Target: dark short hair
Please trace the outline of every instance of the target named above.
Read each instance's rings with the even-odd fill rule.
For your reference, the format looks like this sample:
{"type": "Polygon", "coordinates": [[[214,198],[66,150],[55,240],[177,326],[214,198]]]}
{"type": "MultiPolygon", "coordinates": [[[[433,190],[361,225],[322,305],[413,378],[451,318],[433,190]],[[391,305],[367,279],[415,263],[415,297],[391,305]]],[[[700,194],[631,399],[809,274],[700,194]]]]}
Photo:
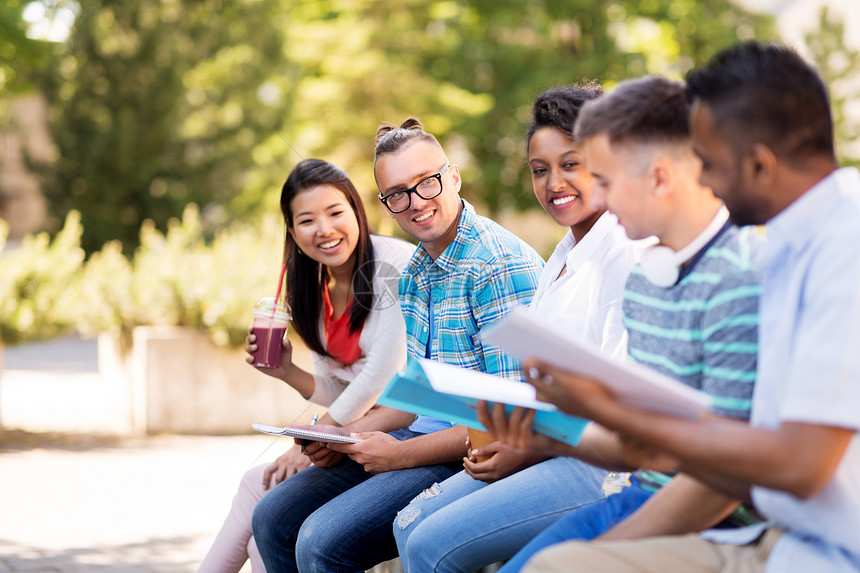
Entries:
{"type": "Polygon", "coordinates": [[[833,123],[827,89],[819,74],[792,49],[774,44],[765,44],[753,41],[736,45],[717,54],[704,66],[691,72],[687,77],[688,90],[692,99],[705,103],[710,109],[716,123],[725,133],[729,133],[736,148],[744,149],[755,143],[763,143],[782,159],[799,159],[814,154],[822,154],[834,160],[833,123]]]}
{"type": "Polygon", "coordinates": [[[416,141],[427,141],[441,146],[435,136],[425,131],[420,121],[414,117],[409,117],[401,123],[399,127],[389,123],[384,123],[377,128],[376,137],[376,143],[374,151],[374,168],[380,156],[398,151],[408,143],[416,141]]]}
{"type": "Polygon", "coordinates": [[[331,185],[343,193],[354,212],[358,223],[359,236],[356,248],[356,265],[352,280],[354,303],[349,306],[348,328],[351,333],[357,332],[363,325],[373,305],[372,281],[375,271],[375,260],[370,228],[361,198],[355,187],[345,172],[332,164],[319,159],[306,159],[296,165],[283,185],[280,200],[280,205],[287,229],[284,246],[284,262],[287,266],[286,279],[286,295],[292,314],[293,328],[311,350],[324,356],[330,356],[320,338],[319,323],[323,310],[323,290],[327,285],[328,275],[326,267],[300,251],[289,231],[292,227],[293,216],[291,202],[294,197],[305,190],[320,185],[331,185]]]}
{"type": "Polygon", "coordinates": [[[683,83],[658,76],[648,76],[622,82],[606,95],[586,103],[582,108],[574,129],[574,137],[579,140],[589,139],[603,133],[607,134],[610,143],[615,144],[632,142],[639,143],[689,142],[689,100],[683,83]]]}
{"type": "Polygon", "coordinates": [[[528,150],[529,144],[536,131],[544,127],[555,127],[572,138],[574,124],[583,105],[587,102],[597,98],[604,93],[602,88],[595,82],[585,82],[585,83],[568,86],[549,88],[537,97],[532,108],[532,117],[526,135],[526,150],[528,150]]]}

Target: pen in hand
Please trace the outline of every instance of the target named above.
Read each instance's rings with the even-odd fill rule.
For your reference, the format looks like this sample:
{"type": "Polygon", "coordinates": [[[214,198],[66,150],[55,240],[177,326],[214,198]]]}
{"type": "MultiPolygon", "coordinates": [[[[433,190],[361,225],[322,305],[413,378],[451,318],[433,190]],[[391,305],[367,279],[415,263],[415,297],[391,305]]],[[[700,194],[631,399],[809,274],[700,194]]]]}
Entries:
{"type": "MultiPolygon", "coordinates": [[[[315,413],[310,423],[311,427],[317,423],[319,417],[318,413],[315,413]]],[[[302,440],[301,448],[301,452],[304,453],[305,448],[308,442],[308,440],[302,440]]]]}

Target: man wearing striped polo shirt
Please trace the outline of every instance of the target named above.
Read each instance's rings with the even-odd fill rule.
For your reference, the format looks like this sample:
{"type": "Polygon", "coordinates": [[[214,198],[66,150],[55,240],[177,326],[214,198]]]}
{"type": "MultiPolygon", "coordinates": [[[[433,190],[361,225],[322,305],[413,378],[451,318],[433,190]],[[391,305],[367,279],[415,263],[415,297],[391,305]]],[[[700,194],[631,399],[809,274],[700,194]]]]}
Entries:
{"type": "MultiPolygon", "coordinates": [[[[827,87],[817,71],[792,48],[752,41],[727,48],[688,76],[688,92],[693,100],[691,122],[694,145],[705,166],[702,177],[726,203],[734,222],[765,225],[767,241],[760,310],[760,354],[750,424],[722,418],[685,419],[622,405],[609,393],[595,391],[594,381],[567,379],[569,393],[590,396],[584,403],[591,416],[640,441],[635,458],[647,464],[682,468],[719,490],[752,501],[768,522],[740,529],[612,543],[567,543],[538,557],[543,563],[565,562],[564,572],[690,572],[859,573],[860,565],[860,355],[857,351],[860,327],[860,175],[854,167],[838,168],[834,146],[833,116],[827,87]]],[[[562,570],[552,565],[540,571],[562,570]]]]}
{"type": "MultiPolygon", "coordinates": [[[[756,260],[760,242],[754,229],[738,229],[729,222],[727,210],[709,189],[698,184],[701,164],[692,149],[688,126],[689,107],[683,84],[655,76],[621,83],[611,93],[584,105],[575,128],[575,137],[585,151],[586,165],[595,178],[592,202],[616,214],[631,240],[655,235],[660,243],[646,250],[627,281],[623,306],[630,358],[712,396],[715,414],[748,420],[756,368],[759,279],[756,260]]],[[[732,516],[733,521],[744,515],[737,500],[724,496],[685,474],[671,475],[639,470],[619,493],[565,516],[526,545],[501,571],[518,571],[540,549],[570,539],[625,538],[684,533],[709,528],[732,516]]],[[[533,436],[532,444],[544,444],[552,453],[573,455],[610,469],[624,465],[618,437],[592,425],[578,448],[569,449],[533,436]]],[[[565,391],[565,374],[542,364],[528,369],[530,381],[536,386],[539,396],[570,412],[578,408],[565,391]]]]}

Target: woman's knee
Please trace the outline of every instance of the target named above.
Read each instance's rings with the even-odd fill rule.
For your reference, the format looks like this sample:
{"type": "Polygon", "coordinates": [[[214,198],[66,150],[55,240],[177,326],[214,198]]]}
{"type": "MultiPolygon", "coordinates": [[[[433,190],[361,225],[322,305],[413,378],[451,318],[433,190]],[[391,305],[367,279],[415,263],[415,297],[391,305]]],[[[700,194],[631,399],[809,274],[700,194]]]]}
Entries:
{"type": "Polygon", "coordinates": [[[236,518],[248,523],[255,507],[264,494],[266,493],[262,486],[262,476],[265,468],[262,466],[249,469],[243,476],[236,494],[233,499],[232,506],[232,513],[236,518]]]}
{"type": "Polygon", "coordinates": [[[405,540],[409,536],[410,536],[417,526],[423,520],[419,519],[422,513],[420,505],[414,500],[397,512],[393,524],[393,528],[394,536],[399,545],[401,540],[405,540]]]}
{"type": "Polygon", "coordinates": [[[416,496],[405,507],[398,511],[395,518],[393,527],[396,538],[405,538],[405,536],[411,535],[411,532],[429,516],[435,513],[436,510],[445,507],[447,500],[440,500],[439,496],[442,490],[439,483],[434,483],[416,496]]]}
{"type": "Polygon", "coordinates": [[[259,499],[265,494],[265,490],[263,488],[263,477],[266,468],[266,464],[262,464],[251,468],[245,472],[241,479],[239,491],[252,495],[259,499]]]}

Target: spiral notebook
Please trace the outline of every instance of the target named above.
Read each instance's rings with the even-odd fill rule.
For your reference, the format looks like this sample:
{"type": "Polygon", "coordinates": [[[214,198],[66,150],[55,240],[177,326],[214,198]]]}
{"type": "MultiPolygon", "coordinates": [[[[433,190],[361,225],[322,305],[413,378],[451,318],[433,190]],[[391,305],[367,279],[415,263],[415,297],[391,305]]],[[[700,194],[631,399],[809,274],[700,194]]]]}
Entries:
{"type": "Polygon", "coordinates": [[[252,428],[259,432],[275,435],[282,435],[314,441],[330,443],[360,443],[362,439],[355,437],[295,427],[290,426],[286,427],[277,427],[260,424],[252,424],[252,428]]]}

